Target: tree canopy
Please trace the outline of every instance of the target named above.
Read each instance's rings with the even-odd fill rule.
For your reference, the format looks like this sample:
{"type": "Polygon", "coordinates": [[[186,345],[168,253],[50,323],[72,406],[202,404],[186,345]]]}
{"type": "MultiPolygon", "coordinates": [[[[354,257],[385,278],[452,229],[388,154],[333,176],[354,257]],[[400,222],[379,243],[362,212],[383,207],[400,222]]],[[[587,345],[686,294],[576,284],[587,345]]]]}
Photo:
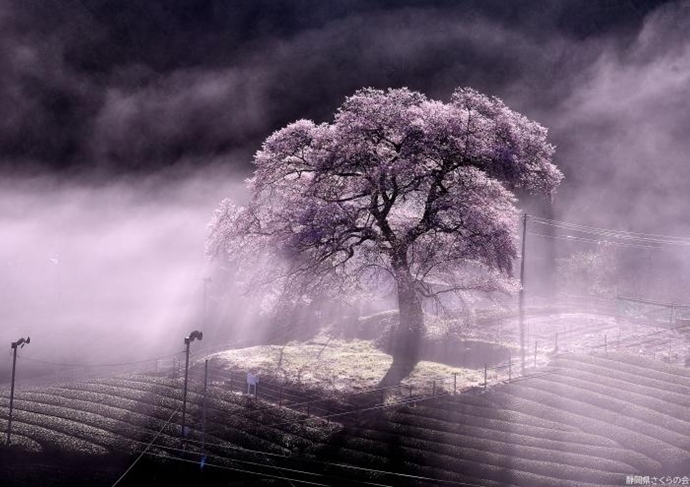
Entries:
{"type": "Polygon", "coordinates": [[[468,88],[456,89],[448,103],[429,99],[423,94],[404,88],[385,91],[367,88],[346,99],[331,123],[316,124],[308,120],[297,121],[269,136],[254,158],[255,175],[247,181],[252,200],[244,207],[237,207],[229,200],[224,200],[211,221],[207,247],[209,254],[228,258],[247,270],[261,283],[280,284],[282,291],[298,295],[329,292],[343,296],[358,290],[372,291],[388,281],[397,291],[400,313],[400,330],[418,336],[423,324],[421,300],[468,289],[511,291],[516,285],[510,270],[517,253],[517,216],[515,188],[550,197],[563,177],[552,161],[554,148],[547,140],[547,129],[508,108],[502,101],[468,88]],[[256,273],[257,258],[246,260],[247,252],[272,261],[256,273]]]}

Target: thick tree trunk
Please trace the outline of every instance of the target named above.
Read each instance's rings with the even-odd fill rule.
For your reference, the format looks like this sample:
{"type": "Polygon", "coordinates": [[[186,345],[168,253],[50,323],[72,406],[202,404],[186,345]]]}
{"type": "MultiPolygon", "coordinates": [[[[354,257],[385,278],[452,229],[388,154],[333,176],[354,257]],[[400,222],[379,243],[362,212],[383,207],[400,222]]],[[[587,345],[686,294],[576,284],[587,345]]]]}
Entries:
{"type": "Polygon", "coordinates": [[[399,312],[399,322],[397,328],[393,329],[390,339],[389,350],[393,358],[393,363],[390,369],[382,381],[382,385],[389,385],[396,384],[409,375],[419,360],[424,331],[424,319],[421,298],[415,287],[413,279],[410,275],[407,266],[396,266],[396,278],[399,312]]]}
{"type": "Polygon", "coordinates": [[[416,364],[419,358],[418,353],[420,342],[423,335],[424,325],[424,320],[421,299],[414,286],[414,283],[411,278],[406,277],[397,281],[399,316],[399,323],[397,331],[397,346],[395,350],[400,359],[404,359],[416,364]]]}

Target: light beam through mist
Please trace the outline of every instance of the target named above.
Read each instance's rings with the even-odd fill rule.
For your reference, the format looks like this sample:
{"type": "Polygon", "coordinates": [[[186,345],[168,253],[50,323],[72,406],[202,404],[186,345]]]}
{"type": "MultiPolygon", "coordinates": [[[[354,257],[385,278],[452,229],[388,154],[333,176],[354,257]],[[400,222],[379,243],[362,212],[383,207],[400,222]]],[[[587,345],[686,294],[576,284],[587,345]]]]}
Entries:
{"type": "Polygon", "coordinates": [[[27,356],[78,363],[105,363],[143,358],[179,349],[184,329],[198,325],[202,318],[203,280],[207,271],[204,244],[206,225],[218,200],[224,195],[243,191],[229,174],[218,177],[193,176],[170,181],[164,177],[119,180],[110,184],[76,183],[49,177],[30,180],[4,180],[0,193],[0,343],[8,342],[19,334],[32,335],[35,343],[27,356]]]}

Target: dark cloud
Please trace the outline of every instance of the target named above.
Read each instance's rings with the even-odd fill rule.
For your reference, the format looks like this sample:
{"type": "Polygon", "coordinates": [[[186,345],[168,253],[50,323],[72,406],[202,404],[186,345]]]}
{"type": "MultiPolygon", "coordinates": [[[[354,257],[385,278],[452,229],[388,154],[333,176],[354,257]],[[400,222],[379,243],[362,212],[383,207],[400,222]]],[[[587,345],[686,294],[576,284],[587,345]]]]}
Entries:
{"type": "Polygon", "coordinates": [[[43,161],[50,165],[77,157],[89,132],[90,119],[97,110],[98,90],[93,89],[89,81],[74,75],[62,61],[61,53],[62,39],[38,38],[13,21],[12,11],[5,8],[0,19],[1,40],[0,47],[0,118],[0,159],[11,160],[43,161]]]}
{"type": "MultiPolygon", "coordinates": [[[[445,100],[456,86],[469,86],[503,98],[510,106],[547,125],[558,147],[557,161],[567,175],[557,204],[588,216],[612,192],[621,197],[607,207],[618,216],[629,210],[631,193],[639,200],[634,209],[641,217],[667,198],[677,197],[690,174],[681,161],[686,152],[687,111],[687,7],[684,3],[632,0],[600,2],[570,1],[363,1],[327,2],[265,0],[252,2],[184,1],[116,2],[101,0],[6,1],[0,16],[0,60],[5,69],[0,72],[0,159],[4,167],[28,166],[36,170],[96,170],[101,174],[154,171],[175,165],[217,163],[237,166],[248,173],[252,155],[271,132],[299,118],[327,121],[344,98],[363,86],[386,87],[406,86],[445,100]],[[638,176],[650,171],[655,173],[654,183],[638,176]]],[[[663,202],[668,221],[680,218],[682,208],[663,202]]]]}
{"type": "Polygon", "coordinates": [[[346,96],[363,86],[408,86],[446,97],[462,78],[487,88],[495,88],[523,75],[525,60],[533,64],[542,62],[539,48],[504,28],[487,23],[469,23],[445,18],[437,12],[411,11],[403,13],[377,14],[366,17],[355,16],[295,35],[289,42],[273,39],[267,47],[248,56],[245,62],[232,67],[181,69],[140,87],[110,88],[96,122],[92,145],[96,159],[113,161],[120,165],[175,160],[183,156],[216,153],[245,146],[257,147],[270,132],[298,118],[328,119],[346,96]],[[436,25],[434,33],[428,30],[427,25],[436,25]]]}
{"type": "Polygon", "coordinates": [[[551,100],[561,94],[548,80],[566,83],[569,72],[566,59],[570,45],[613,33],[620,39],[634,34],[645,17],[659,2],[628,1],[592,2],[576,0],[565,2],[537,1],[378,1],[352,0],[339,2],[289,1],[152,0],[146,2],[99,0],[10,0],[3,3],[0,19],[0,60],[4,68],[0,77],[0,157],[4,166],[30,165],[47,168],[94,168],[121,171],[162,168],[190,158],[216,157],[230,151],[251,154],[267,134],[289,121],[303,117],[326,119],[346,96],[362,86],[409,86],[443,98],[457,85],[471,85],[488,92],[517,99],[526,107],[551,100]]]}
{"type": "Polygon", "coordinates": [[[116,165],[119,169],[133,169],[140,165],[153,164],[161,165],[184,158],[224,153],[243,147],[248,138],[255,137],[265,129],[263,100],[256,99],[262,94],[257,72],[229,69],[222,71],[179,71],[165,78],[137,89],[109,88],[106,92],[104,102],[93,124],[93,136],[89,142],[89,149],[94,159],[116,165]]]}
{"type": "Polygon", "coordinates": [[[610,45],[602,49],[594,62],[574,78],[573,88],[549,117],[548,124],[561,143],[560,153],[569,183],[563,188],[562,201],[563,211],[579,218],[585,214],[590,219],[616,227],[623,225],[639,229],[664,230],[668,233],[688,234],[686,189],[690,180],[690,166],[687,162],[690,144],[687,134],[690,127],[690,40],[685,31],[690,19],[690,5],[678,3],[659,10],[648,18],[636,39],[623,51],[610,45]],[[618,222],[606,221],[616,217],[618,222]]]}

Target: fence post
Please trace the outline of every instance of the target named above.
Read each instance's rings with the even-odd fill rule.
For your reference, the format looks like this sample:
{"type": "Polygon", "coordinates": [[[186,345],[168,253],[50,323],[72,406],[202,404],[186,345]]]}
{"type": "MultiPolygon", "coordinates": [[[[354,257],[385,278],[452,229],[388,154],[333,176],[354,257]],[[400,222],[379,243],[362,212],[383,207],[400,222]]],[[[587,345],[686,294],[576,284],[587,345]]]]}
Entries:
{"type": "Polygon", "coordinates": [[[432,382],[432,397],[435,397],[436,393],[436,382],[434,379],[432,382]]]}
{"type": "Polygon", "coordinates": [[[485,392],[487,388],[487,381],[488,383],[487,376],[487,365],[485,362],[484,369],[484,388],[485,392]]]}
{"type": "Polygon", "coordinates": [[[453,373],[454,379],[454,389],[453,394],[456,395],[457,393],[457,373],[453,373]]]}
{"type": "Polygon", "coordinates": [[[604,344],[605,352],[606,356],[608,354],[607,345],[607,336],[608,335],[604,334],[604,344]]]}

